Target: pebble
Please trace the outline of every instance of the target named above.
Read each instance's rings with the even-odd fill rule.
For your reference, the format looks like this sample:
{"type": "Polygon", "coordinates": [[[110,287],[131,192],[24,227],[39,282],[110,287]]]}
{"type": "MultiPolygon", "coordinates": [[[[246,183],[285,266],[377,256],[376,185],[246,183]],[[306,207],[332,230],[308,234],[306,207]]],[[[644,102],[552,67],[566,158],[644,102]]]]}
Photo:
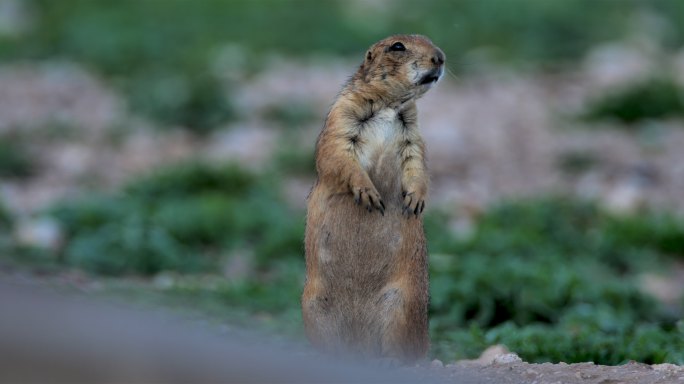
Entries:
{"type": "Polygon", "coordinates": [[[492,363],[493,364],[504,364],[517,363],[522,362],[522,360],[517,354],[513,353],[510,353],[501,355],[495,357],[492,363]]]}
{"type": "Polygon", "coordinates": [[[18,224],[14,235],[17,242],[21,244],[55,251],[59,248],[63,240],[63,236],[62,229],[56,220],[45,217],[39,218],[23,219],[18,224]]]}
{"type": "Polygon", "coordinates": [[[440,360],[436,359],[432,361],[430,365],[432,369],[437,368],[443,368],[444,366],[443,362],[440,360]]]}
{"type": "Polygon", "coordinates": [[[673,364],[668,363],[665,363],[661,364],[656,364],[651,366],[653,370],[660,371],[673,372],[677,372],[683,370],[684,370],[684,367],[673,364]]]}

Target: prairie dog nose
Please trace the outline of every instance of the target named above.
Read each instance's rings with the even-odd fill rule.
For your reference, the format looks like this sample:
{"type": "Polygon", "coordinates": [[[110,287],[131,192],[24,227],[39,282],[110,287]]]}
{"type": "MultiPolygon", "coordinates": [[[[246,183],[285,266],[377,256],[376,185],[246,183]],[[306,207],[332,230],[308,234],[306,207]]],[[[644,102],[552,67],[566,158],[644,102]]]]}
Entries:
{"type": "Polygon", "coordinates": [[[431,62],[436,65],[440,65],[444,64],[445,60],[445,56],[443,52],[442,51],[438,49],[439,50],[436,50],[431,59],[431,62]]]}

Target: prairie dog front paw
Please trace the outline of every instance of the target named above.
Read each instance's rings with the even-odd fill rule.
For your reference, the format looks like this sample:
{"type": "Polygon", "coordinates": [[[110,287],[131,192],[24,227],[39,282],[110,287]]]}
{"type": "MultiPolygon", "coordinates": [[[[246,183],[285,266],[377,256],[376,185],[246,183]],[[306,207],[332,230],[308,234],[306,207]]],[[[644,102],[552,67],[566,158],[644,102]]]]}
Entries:
{"type": "Polygon", "coordinates": [[[423,211],[425,207],[425,202],[427,195],[427,187],[426,183],[414,182],[403,186],[402,198],[403,196],[403,208],[402,212],[406,217],[410,217],[412,215],[419,216],[423,211]]]}
{"type": "Polygon", "coordinates": [[[356,204],[364,206],[370,213],[374,209],[378,210],[384,217],[385,206],[377,190],[369,178],[364,175],[366,177],[358,177],[351,181],[351,190],[356,204]]]}

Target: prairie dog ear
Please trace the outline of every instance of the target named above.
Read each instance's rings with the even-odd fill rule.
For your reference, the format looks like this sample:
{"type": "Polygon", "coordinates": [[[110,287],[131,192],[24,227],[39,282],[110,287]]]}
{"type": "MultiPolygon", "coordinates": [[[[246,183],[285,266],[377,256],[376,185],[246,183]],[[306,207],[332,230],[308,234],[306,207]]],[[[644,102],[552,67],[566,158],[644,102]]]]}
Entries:
{"type": "Polygon", "coordinates": [[[370,74],[372,66],[372,62],[374,58],[374,56],[371,50],[369,49],[366,54],[365,59],[362,63],[360,67],[361,77],[362,78],[364,82],[368,83],[370,80],[370,74]]]}

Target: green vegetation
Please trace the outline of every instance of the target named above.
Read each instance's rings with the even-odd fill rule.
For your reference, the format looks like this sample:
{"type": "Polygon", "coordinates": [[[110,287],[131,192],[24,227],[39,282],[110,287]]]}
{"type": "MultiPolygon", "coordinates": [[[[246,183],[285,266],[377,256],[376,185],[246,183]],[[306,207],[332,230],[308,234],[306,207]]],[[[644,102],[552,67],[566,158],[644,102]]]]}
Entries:
{"type": "Polygon", "coordinates": [[[280,105],[273,105],[264,112],[264,117],[275,122],[279,123],[286,128],[290,129],[294,129],[316,121],[319,117],[315,110],[313,110],[311,106],[300,102],[288,102],[280,105]]]}
{"type": "Polygon", "coordinates": [[[272,183],[232,166],[219,167],[200,164],[189,164],[163,170],[130,184],[120,195],[90,197],[61,204],[53,209],[53,214],[64,226],[68,240],[64,253],[66,263],[92,272],[113,275],[130,273],[153,274],[163,270],[188,272],[217,271],[230,251],[241,248],[253,248],[261,261],[300,256],[302,247],[303,219],[294,217],[277,196],[277,190],[272,183]]]}
{"type": "Polygon", "coordinates": [[[432,310],[431,323],[436,353],[448,360],[473,354],[494,343],[503,343],[529,361],[592,361],[615,365],[630,359],[645,362],[683,362],[684,333],[676,315],[662,307],[637,288],[637,277],[645,271],[653,271],[684,257],[684,222],[671,217],[653,214],[622,218],[610,216],[589,203],[552,199],[501,204],[481,218],[475,235],[467,241],[455,241],[438,228],[446,227],[445,219],[431,216],[427,229],[432,254],[432,310]]]}
{"type": "Polygon", "coordinates": [[[638,0],[551,2],[540,0],[531,0],[509,4],[493,0],[469,0],[456,2],[403,0],[391,6],[354,6],[342,1],[319,2],[311,0],[265,2],[208,0],[191,6],[182,0],[167,0],[163,5],[153,0],[136,1],[126,0],[112,4],[103,0],[71,0],[69,4],[44,0],[32,0],[41,24],[25,38],[27,45],[22,47],[3,47],[7,53],[38,57],[59,54],[92,63],[108,72],[122,74],[126,69],[153,68],[183,68],[206,69],[205,64],[222,44],[235,43],[248,47],[257,53],[272,52],[300,55],[320,52],[334,55],[358,54],[359,50],[391,31],[398,33],[421,33],[429,35],[454,56],[485,47],[515,60],[552,61],[578,58],[591,46],[608,39],[619,39],[634,29],[633,18],[642,12],[653,12],[671,29],[663,38],[665,43],[675,47],[683,43],[679,20],[684,16],[684,7],[677,0],[664,0],[656,3],[638,0]]]}
{"type": "Polygon", "coordinates": [[[0,178],[22,178],[27,177],[33,174],[36,165],[27,151],[26,144],[22,138],[11,135],[0,136],[0,178]]]}
{"type": "Polygon", "coordinates": [[[599,164],[599,160],[596,155],[586,151],[569,151],[559,155],[556,161],[556,167],[566,175],[571,176],[577,176],[593,168],[599,164]]]}
{"type": "Polygon", "coordinates": [[[9,230],[12,227],[13,223],[13,218],[11,214],[8,210],[7,207],[0,203],[0,231],[5,232],[9,230]]]}
{"type": "MultiPolygon", "coordinates": [[[[418,31],[429,36],[445,48],[446,56],[462,61],[464,56],[472,55],[475,60],[479,57],[507,62],[532,64],[551,65],[578,59],[592,46],[603,41],[618,39],[624,36],[631,26],[629,18],[634,11],[651,6],[639,1],[607,1],[595,2],[582,0],[567,2],[536,0],[516,2],[486,1],[473,0],[453,2],[434,0],[424,2],[404,1],[405,5],[397,7],[396,30],[418,31]]],[[[462,63],[467,66],[476,64],[467,62],[462,63]]]]}
{"type": "Polygon", "coordinates": [[[299,302],[303,284],[304,266],[300,254],[300,259],[273,260],[267,269],[257,272],[245,279],[228,279],[224,278],[209,280],[187,276],[177,278],[171,286],[163,291],[165,305],[176,306],[186,303],[206,314],[214,315],[223,321],[229,318],[231,323],[254,329],[269,331],[278,336],[301,341],[303,337],[302,321],[299,302]]]}
{"type": "Polygon", "coordinates": [[[678,117],[684,117],[684,90],[672,79],[660,77],[639,82],[627,87],[610,92],[593,102],[586,113],[586,117],[591,120],[598,120],[605,119],[616,120],[623,123],[631,124],[650,119],[658,119],[678,117]]]}
{"type": "Polygon", "coordinates": [[[131,83],[125,85],[129,95],[130,102],[134,108],[152,117],[165,126],[171,126],[178,125],[198,134],[205,134],[224,125],[237,117],[225,85],[218,79],[207,74],[197,75],[193,73],[157,73],[155,69],[140,74],[130,79],[131,83]]]}
{"type": "Polygon", "coordinates": [[[284,145],[282,149],[278,152],[274,162],[276,167],[282,174],[306,176],[315,176],[315,160],[314,151],[308,151],[298,148],[293,144],[291,145],[284,145]]]}

